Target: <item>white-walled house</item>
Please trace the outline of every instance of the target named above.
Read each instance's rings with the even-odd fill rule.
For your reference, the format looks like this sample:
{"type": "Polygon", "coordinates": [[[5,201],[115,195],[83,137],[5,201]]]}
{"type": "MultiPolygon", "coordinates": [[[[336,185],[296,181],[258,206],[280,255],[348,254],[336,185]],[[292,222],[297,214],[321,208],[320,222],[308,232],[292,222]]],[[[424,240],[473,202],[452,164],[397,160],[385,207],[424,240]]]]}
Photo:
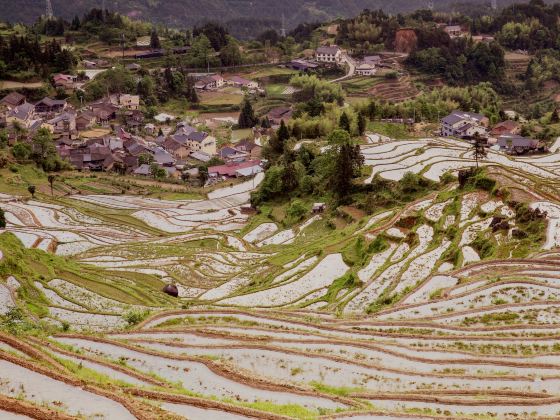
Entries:
{"type": "Polygon", "coordinates": [[[342,58],[342,50],[338,46],[335,45],[331,46],[325,46],[319,47],[316,51],[316,59],[318,62],[331,63],[337,64],[341,62],[342,58]]]}
{"type": "Polygon", "coordinates": [[[481,114],[459,111],[453,111],[453,112],[441,120],[441,133],[443,136],[472,137],[477,133],[482,136],[487,135],[487,127],[489,123],[489,119],[481,114]]]}
{"type": "Polygon", "coordinates": [[[356,74],[360,76],[372,76],[376,74],[376,66],[373,64],[364,62],[364,63],[359,64],[356,68],[356,74]]]}

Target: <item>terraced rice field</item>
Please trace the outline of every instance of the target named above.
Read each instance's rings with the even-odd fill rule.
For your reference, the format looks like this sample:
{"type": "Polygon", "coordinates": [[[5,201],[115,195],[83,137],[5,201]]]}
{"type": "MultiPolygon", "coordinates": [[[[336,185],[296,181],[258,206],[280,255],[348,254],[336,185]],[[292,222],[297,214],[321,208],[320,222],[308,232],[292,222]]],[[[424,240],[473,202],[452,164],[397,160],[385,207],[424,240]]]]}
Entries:
{"type": "MultiPolygon", "coordinates": [[[[296,226],[283,226],[260,215],[250,218],[240,210],[262,178],[214,191],[204,200],[167,200],[125,195],[82,195],[48,201],[30,200],[3,194],[0,199],[9,226],[0,236],[0,312],[3,327],[0,336],[0,418],[280,419],[553,418],[560,416],[560,251],[558,177],[560,154],[515,159],[493,151],[481,164],[535,200],[520,206],[505,195],[472,188],[462,189],[454,182],[437,185],[432,193],[404,206],[380,210],[339,230],[329,227],[327,215],[310,215],[296,226]],[[178,285],[178,299],[162,294],[163,285],[171,283],[178,285]]],[[[474,166],[466,143],[440,138],[366,145],[361,149],[374,174],[395,182],[411,171],[437,183],[446,172],[474,166]]]]}

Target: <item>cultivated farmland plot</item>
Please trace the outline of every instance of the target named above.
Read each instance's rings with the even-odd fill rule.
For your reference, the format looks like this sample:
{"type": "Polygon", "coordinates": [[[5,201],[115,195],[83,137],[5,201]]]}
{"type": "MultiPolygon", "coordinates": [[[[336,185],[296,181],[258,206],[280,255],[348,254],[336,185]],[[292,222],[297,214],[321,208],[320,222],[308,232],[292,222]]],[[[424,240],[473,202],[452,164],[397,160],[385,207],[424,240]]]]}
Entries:
{"type": "Polygon", "coordinates": [[[560,412],[560,203],[558,197],[560,153],[531,157],[513,157],[492,151],[481,163],[512,195],[439,182],[444,174],[475,166],[467,144],[455,140],[436,138],[362,145],[362,151],[373,175],[363,182],[371,183],[375,176],[396,182],[412,171],[434,182],[434,192],[404,206],[381,209],[338,230],[331,227],[327,215],[307,215],[299,224],[286,226],[262,215],[252,218],[240,210],[265,176],[213,191],[205,200],[169,200],[127,195],[82,195],[45,202],[0,194],[0,205],[6,212],[7,227],[0,237],[0,312],[9,327],[0,336],[0,418],[128,418],[260,419],[523,418],[558,418],[560,412]],[[26,336],[18,308],[27,310],[46,333],[26,336]],[[177,285],[179,297],[166,296],[161,289],[169,283],[177,285]],[[516,197],[535,197],[521,204],[516,197]]]}

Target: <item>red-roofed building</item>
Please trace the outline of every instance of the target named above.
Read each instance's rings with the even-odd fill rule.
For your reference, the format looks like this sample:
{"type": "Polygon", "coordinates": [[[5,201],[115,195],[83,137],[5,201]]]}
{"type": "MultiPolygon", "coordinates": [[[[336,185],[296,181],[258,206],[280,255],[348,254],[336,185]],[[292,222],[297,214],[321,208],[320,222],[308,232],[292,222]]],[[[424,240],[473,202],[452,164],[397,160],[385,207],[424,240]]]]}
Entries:
{"type": "Polygon", "coordinates": [[[246,162],[230,163],[216,166],[208,167],[208,173],[210,177],[233,177],[246,176],[247,173],[258,174],[256,173],[262,172],[261,161],[259,160],[244,161],[246,162]]]}

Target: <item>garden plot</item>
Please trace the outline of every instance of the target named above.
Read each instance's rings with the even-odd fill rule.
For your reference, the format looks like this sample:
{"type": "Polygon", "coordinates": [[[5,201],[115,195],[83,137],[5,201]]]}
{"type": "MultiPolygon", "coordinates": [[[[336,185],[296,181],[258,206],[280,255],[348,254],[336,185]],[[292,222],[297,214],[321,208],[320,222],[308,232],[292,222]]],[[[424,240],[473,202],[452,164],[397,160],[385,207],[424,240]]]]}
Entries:
{"type": "Polygon", "coordinates": [[[472,247],[468,246],[465,246],[461,248],[461,249],[463,257],[463,266],[473,262],[477,262],[480,261],[480,257],[478,254],[472,247]]]}
{"type": "MultiPolygon", "coordinates": [[[[461,388],[482,390],[490,386],[494,389],[512,389],[518,391],[542,392],[548,386],[560,386],[560,379],[547,377],[536,383],[533,378],[525,377],[476,376],[452,375],[432,372],[438,367],[437,363],[429,364],[431,372],[422,372],[414,365],[419,362],[396,357],[391,360],[388,354],[386,362],[391,367],[384,367],[374,364],[365,366],[307,353],[297,354],[261,348],[255,349],[233,348],[187,348],[149,342],[148,347],[161,352],[178,354],[199,355],[203,354],[228,360],[238,368],[251,372],[259,377],[266,377],[275,381],[303,383],[319,382],[329,386],[339,386],[341,378],[357,387],[361,387],[379,392],[405,392],[420,389],[429,384],[439,388],[461,388]]],[[[484,368],[484,364],[480,363],[477,368],[484,368]]],[[[458,363],[461,368],[469,365],[458,363]]]]}
{"type": "Polygon", "coordinates": [[[16,306],[12,296],[12,291],[7,287],[1,284],[0,285],[0,315],[4,315],[10,311],[10,310],[16,306]]]}
{"type": "Polygon", "coordinates": [[[547,212],[547,218],[548,222],[546,243],[542,248],[546,250],[556,247],[560,246],[560,206],[556,204],[549,202],[535,202],[537,203],[532,203],[530,207],[533,209],[537,209],[547,212]]]}
{"type": "Polygon", "coordinates": [[[427,225],[423,225],[418,228],[416,232],[419,238],[419,244],[408,253],[407,257],[392,265],[387,268],[370,282],[366,287],[352,298],[345,308],[345,312],[359,312],[363,311],[381,295],[385,289],[398,279],[401,273],[408,263],[426,251],[433,238],[434,233],[433,228],[427,225]]]}
{"type": "Polygon", "coordinates": [[[80,339],[59,337],[56,341],[77,347],[91,354],[113,360],[125,360],[127,364],[145,373],[154,373],[172,383],[181,383],[184,388],[209,397],[214,396],[221,398],[231,398],[247,402],[270,401],[279,404],[296,404],[312,408],[328,408],[333,409],[342,407],[342,404],[324,398],[279,391],[270,391],[250,386],[219,375],[210,370],[207,366],[199,362],[169,359],[164,356],[156,356],[110,344],[102,343],[80,339]]]}
{"type": "Polygon", "coordinates": [[[58,358],[67,360],[84,367],[90,369],[115,380],[125,382],[132,385],[149,387],[151,384],[136,377],[127,374],[121,371],[102,364],[80,358],[56,351],[52,348],[48,349],[58,358]]]}
{"type": "Polygon", "coordinates": [[[62,298],[66,296],[71,296],[73,300],[74,300],[94,311],[113,313],[112,312],[122,313],[122,311],[133,308],[134,306],[124,304],[115,300],[107,298],[82,287],[76,285],[62,279],[54,279],[48,282],[48,286],[62,298]]]}
{"type": "Polygon", "coordinates": [[[272,235],[278,230],[278,226],[274,223],[263,223],[244,236],[242,239],[250,243],[259,242],[272,235]]]}
{"type": "Polygon", "coordinates": [[[261,247],[269,245],[274,245],[289,244],[293,242],[296,236],[296,235],[293,229],[288,229],[281,231],[257,244],[258,247],[261,247]]]}
{"type": "Polygon", "coordinates": [[[407,270],[402,275],[397,285],[393,292],[398,294],[420,282],[427,278],[435,266],[438,260],[451,244],[449,241],[445,241],[435,249],[417,258],[411,262],[407,270]]]}
{"type": "Polygon", "coordinates": [[[437,222],[443,215],[443,212],[445,208],[451,201],[452,200],[447,200],[447,201],[435,204],[430,207],[424,212],[424,216],[429,220],[433,222],[437,222]]]}
{"type": "Polygon", "coordinates": [[[440,314],[447,313],[449,308],[453,308],[453,310],[458,312],[482,308],[487,308],[499,304],[526,302],[534,302],[552,300],[557,300],[560,293],[560,288],[553,288],[546,286],[518,283],[510,283],[486,287],[479,291],[473,291],[464,296],[452,298],[394,311],[380,317],[382,319],[386,319],[389,317],[396,319],[401,318],[420,318],[434,316],[440,314]]]}
{"type": "Polygon", "coordinates": [[[243,420],[247,419],[250,420],[255,418],[253,417],[249,417],[224,411],[201,408],[190,405],[171,403],[162,403],[160,407],[169,412],[189,419],[200,420],[214,420],[223,418],[223,419],[227,418],[229,420],[243,420]]]}
{"type": "Polygon", "coordinates": [[[145,234],[135,230],[114,225],[109,225],[105,222],[85,215],[72,208],[44,204],[31,201],[27,203],[13,201],[4,206],[9,223],[8,230],[16,235],[27,248],[35,247],[45,251],[54,250],[61,255],[74,255],[98,246],[117,244],[147,239],[145,234]]]}
{"type": "Polygon", "coordinates": [[[446,289],[456,285],[458,281],[458,279],[454,277],[441,275],[436,275],[431,278],[411,294],[406,297],[403,301],[404,304],[410,304],[414,303],[427,302],[432,294],[437,291],[442,289],[446,289]]]}
{"type": "Polygon", "coordinates": [[[305,259],[298,264],[294,267],[290,269],[275,277],[274,283],[280,283],[291,278],[300,273],[308,269],[316,264],[318,260],[318,256],[313,256],[313,257],[305,259]]]}
{"type": "Polygon", "coordinates": [[[327,256],[322,260],[310,271],[299,279],[287,284],[246,295],[226,299],[222,301],[223,304],[255,307],[278,306],[285,305],[295,301],[304,296],[318,289],[322,289],[327,287],[336,279],[345,274],[348,269],[340,254],[332,254],[327,256]]]}
{"type": "Polygon", "coordinates": [[[0,359],[0,393],[13,397],[18,397],[41,405],[62,408],[70,415],[84,415],[91,418],[134,420],[135,418],[125,407],[113,400],[51,378],[7,361],[0,359]]]}
{"type": "Polygon", "coordinates": [[[59,321],[68,323],[73,330],[84,330],[103,331],[122,328],[128,324],[120,315],[108,315],[74,311],[56,307],[49,307],[49,313],[51,317],[59,321]]]}
{"type": "Polygon", "coordinates": [[[84,310],[84,308],[61,297],[54,291],[45,287],[41,282],[36,281],[34,284],[36,288],[42,292],[51,303],[53,305],[60,306],[60,307],[72,310],[84,310]]]}
{"type": "Polygon", "coordinates": [[[253,179],[244,182],[233,186],[217,189],[208,193],[208,199],[214,199],[226,197],[239,194],[247,193],[257,188],[264,179],[264,171],[255,175],[253,179]]]}
{"type": "Polygon", "coordinates": [[[365,267],[358,272],[358,278],[363,282],[368,282],[377,271],[384,265],[386,261],[393,252],[397,246],[392,242],[389,247],[384,251],[380,253],[374,255],[366,267],[365,267]]]}

